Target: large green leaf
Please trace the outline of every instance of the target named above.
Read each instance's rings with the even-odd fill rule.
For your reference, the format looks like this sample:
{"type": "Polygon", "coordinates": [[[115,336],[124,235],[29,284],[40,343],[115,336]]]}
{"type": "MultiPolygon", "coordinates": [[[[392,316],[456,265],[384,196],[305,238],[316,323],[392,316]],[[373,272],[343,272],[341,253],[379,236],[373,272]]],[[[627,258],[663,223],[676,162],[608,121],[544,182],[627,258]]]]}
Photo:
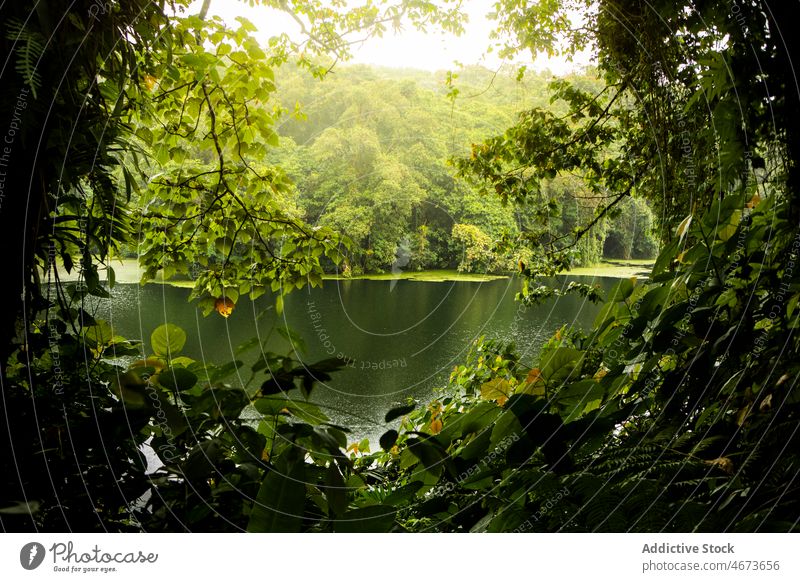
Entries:
{"type": "Polygon", "coordinates": [[[195,386],[198,379],[196,375],[192,372],[182,367],[178,366],[169,368],[158,374],[158,382],[165,388],[175,391],[185,391],[189,390],[195,386]]]}
{"type": "Polygon", "coordinates": [[[347,507],[347,487],[342,475],[335,463],[331,462],[325,474],[325,486],[324,491],[328,502],[328,506],[331,514],[340,515],[346,511],[347,507]]]}
{"type": "Polygon", "coordinates": [[[337,532],[348,533],[384,533],[390,531],[394,524],[394,519],[396,511],[393,507],[385,505],[375,505],[347,511],[341,519],[334,522],[334,529],[337,532]]]}
{"type": "Polygon", "coordinates": [[[93,342],[98,346],[102,346],[109,343],[114,336],[112,328],[106,321],[97,319],[94,325],[85,328],[85,337],[89,340],[93,342]]]}
{"type": "Polygon", "coordinates": [[[258,412],[266,416],[276,416],[286,411],[301,420],[310,424],[315,425],[321,424],[331,420],[321,411],[319,407],[312,403],[279,397],[265,397],[257,399],[254,403],[254,406],[258,412]]]}
{"type": "Polygon", "coordinates": [[[416,404],[410,404],[393,408],[388,411],[385,416],[385,422],[390,422],[413,411],[416,407],[416,404]]]}
{"type": "Polygon", "coordinates": [[[542,355],[541,362],[541,376],[550,387],[561,382],[570,376],[577,377],[580,373],[580,368],[582,364],[583,352],[574,348],[568,347],[559,347],[552,350],[548,350],[542,355]]]}
{"type": "Polygon", "coordinates": [[[597,407],[601,403],[605,393],[605,387],[599,383],[590,379],[586,379],[570,384],[559,391],[555,398],[561,411],[565,423],[576,419],[586,412],[597,407]]]}
{"type": "Polygon", "coordinates": [[[620,302],[630,297],[634,290],[636,279],[635,277],[621,279],[609,292],[607,301],[612,302],[620,302]]]}
{"type": "Polygon", "coordinates": [[[389,450],[393,447],[396,442],[399,435],[396,430],[389,430],[380,437],[379,442],[380,446],[385,450],[389,450]]]}
{"type": "Polygon", "coordinates": [[[181,351],[185,344],[187,337],[185,332],[179,326],[169,323],[160,326],[153,331],[151,335],[151,347],[156,355],[164,357],[171,357],[176,355],[181,351]]]}
{"type": "Polygon", "coordinates": [[[252,509],[247,527],[248,532],[273,533],[295,533],[301,531],[305,502],[305,466],[301,459],[287,461],[285,455],[278,459],[273,467],[266,475],[259,489],[252,509]]]}
{"type": "Polygon", "coordinates": [[[486,400],[494,400],[501,404],[505,402],[511,394],[512,390],[508,381],[503,378],[496,378],[481,385],[480,394],[481,399],[486,400]]]}

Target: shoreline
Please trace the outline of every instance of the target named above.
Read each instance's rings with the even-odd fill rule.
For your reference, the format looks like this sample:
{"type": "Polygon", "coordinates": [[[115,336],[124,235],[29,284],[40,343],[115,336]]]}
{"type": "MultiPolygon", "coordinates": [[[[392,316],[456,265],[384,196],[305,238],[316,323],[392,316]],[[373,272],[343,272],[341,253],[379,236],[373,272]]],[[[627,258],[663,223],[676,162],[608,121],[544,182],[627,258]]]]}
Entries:
{"type": "MultiPolygon", "coordinates": [[[[455,270],[427,270],[425,271],[410,271],[397,274],[390,273],[368,274],[349,277],[332,274],[323,275],[323,281],[354,281],[359,280],[382,281],[405,280],[409,281],[438,283],[447,282],[476,282],[481,283],[510,278],[513,275],[504,275],[461,273],[455,270]]],[[[578,267],[559,276],[573,275],[595,277],[624,278],[636,277],[647,278],[655,260],[634,260],[610,259],[590,267],[578,267]]],[[[122,259],[112,261],[110,266],[114,269],[116,284],[139,284],[142,272],[135,259],[122,259]]],[[[167,281],[157,278],[147,283],[172,285],[176,287],[191,288],[194,282],[188,280],[171,280],[167,281]]],[[[66,282],[78,280],[77,269],[72,274],[68,274],[60,267],[60,279],[66,282]]],[[[104,279],[104,269],[99,268],[100,279],[104,279]]]]}

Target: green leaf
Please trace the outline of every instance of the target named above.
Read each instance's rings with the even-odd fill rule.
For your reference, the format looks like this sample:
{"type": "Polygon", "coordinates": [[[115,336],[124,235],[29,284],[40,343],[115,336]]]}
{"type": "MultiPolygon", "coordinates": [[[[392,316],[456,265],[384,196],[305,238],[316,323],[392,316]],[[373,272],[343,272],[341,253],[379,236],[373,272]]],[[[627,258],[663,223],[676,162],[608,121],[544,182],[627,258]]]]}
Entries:
{"type": "Polygon", "coordinates": [[[591,379],[576,382],[565,387],[556,395],[555,399],[563,413],[562,416],[565,423],[570,422],[600,405],[605,394],[605,387],[591,379]]]}
{"type": "Polygon", "coordinates": [[[326,472],[324,493],[327,499],[330,512],[335,515],[342,515],[347,509],[347,489],[346,484],[340,471],[335,462],[331,462],[326,472]]]}
{"type": "Polygon", "coordinates": [[[194,373],[182,367],[172,367],[161,372],[158,376],[158,382],[165,388],[175,391],[184,391],[189,390],[196,385],[198,378],[194,373]]]}
{"type": "MultiPolygon", "coordinates": [[[[291,345],[294,350],[301,352],[306,352],[307,348],[304,339],[296,332],[287,326],[283,325],[280,325],[275,328],[278,333],[291,345]]],[[[282,310],[283,301],[281,297],[281,308],[282,310]]]]}
{"type": "Polygon", "coordinates": [[[577,377],[580,373],[580,368],[583,355],[583,351],[568,347],[559,347],[554,350],[546,352],[542,357],[541,376],[549,386],[559,383],[570,376],[577,377]]]}
{"type": "Polygon", "coordinates": [[[239,360],[236,360],[227,362],[221,366],[213,369],[209,376],[209,380],[213,383],[218,382],[228,377],[242,366],[243,366],[243,362],[239,360]]]}
{"type": "Polygon", "coordinates": [[[397,431],[392,429],[383,434],[380,438],[379,443],[382,448],[387,451],[391,449],[395,444],[399,435],[397,431]]]}
{"type": "Polygon", "coordinates": [[[468,434],[481,431],[495,421],[502,411],[499,407],[489,402],[479,402],[474,405],[464,414],[449,422],[448,424],[457,426],[461,432],[461,436],[465,436],[468,434]]]}
{"type": "Polygon", "coordinates": [[[104,320],[96,320],[95,325],[85,328],[85,337],[89,340],[93,342],[98,346],[103,346],[111,342],[111,341],[114,336],[111,326],[104,320]]]}
{"type": "Polygon", "coordinates": [[[304,422],[314,425],[322,424],[330,420],[316,405],[306,402],[277,397],[264,397],[256,400],[253,404],[257,411],[266,416],[277,416],[284,410],[304,422]]]}
{"type": "Polygon", "coordinates": [[[509,383],[506,379],[500,378],[496,378],[481,385],[480,394],[481,399],[486,400],[494,400],[501,404],[503,404],[510,396],[512,391],[509,383]]]}
{"type": "Polygon", "coordinates": [[[342,519],[334,522],[334,531],[344,533],[385,533],[390,531],[394,525],[394,519],[396,511],[393,507],[386,505],[374,505],[349,511],[343,515],[342,519]]]}
{"type": "Polygon", "coordinates": [[[276,302],[275,306],[277,315],[281,315],[283,312],[284,306],[284,302],[283,295],[279,293],[276,297],[276,302]]]}
{"type": "Polygon", "coordinates": [[[491,433],[490,444],[492,448],[496,448],[498,444],[508,438],[518,437],[524,433],[523,428],[513,410],[505,410],[499,417],[495,423],[491,433]]]}
{"type": "Polygon", "coordinates": [[[235,353],[238,355],[247,351],[251,349],[256,346],[260,346],[260,338],[256,336],[242,343],[236,348],[235,353]]]}
{"type": "Polygon", "coordinates": [[[392,408],[388,411],[385,416],[385,422],[390,422],[413,411],[416,407],[416,404],[410,404],[392,408]]]}
{"type": "Polygon", "coordinates": [[[151,346],[155,355],[166,357],[170,357],[179,353],[184,346],[187,338],[186,333],[179,327],[173,324],[168,323],[160,326],[153,331],[151,335],[151,346]]]}
{"type": "Polygon", "coordinates": [[[305,464],[300,460],[287,461],[283,455],[267,473],[257,494],[250,516],[247,527],[248,532],[271,533],[296,533],[301,530],[305,501],[305,464]]]}
{"type": "Polygon", "coordinates": [[[633,292],[636,282],[636,277],[632,277],[630,278],[622,279],[608,292],[608,302],[620,302],[630,297],[633,292]]]}
{"type": "Polygon", "coordinates": [[[385,498],[384,503],[394,507],[405,504],[414,499],[416,493],[425,485],[417,480],[400,487],[392,492],[389,496],[385,498]]]}

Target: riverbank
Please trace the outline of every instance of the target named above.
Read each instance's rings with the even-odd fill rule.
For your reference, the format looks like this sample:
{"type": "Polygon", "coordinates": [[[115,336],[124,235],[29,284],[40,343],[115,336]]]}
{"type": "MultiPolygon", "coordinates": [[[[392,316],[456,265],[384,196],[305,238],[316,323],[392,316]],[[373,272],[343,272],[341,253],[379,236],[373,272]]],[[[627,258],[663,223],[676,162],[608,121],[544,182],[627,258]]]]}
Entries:
{"type": "MultiPolygon", "coordinates": [[[[323,280],[371,280],[378,281],[405,280],[423,282],[486,282],[502,279],[507,279],[509,275],[498,275],[463,273],[453,270],[429,270],[417,272],[411,271],[398,273],[369,274],[349,277],[333,275],[324,275],[323,280]]],[[[565,274],[594,277],[626,278],[633,277],[647,278],[653,265],[653,260],[606,260],[594,266],[575,268],[565,274]]],[[[117,283],[140,283],[142,271],[135,259],[112,260],[111,265],[114,271],[114,278],[117,283]]],[[[177,280],[165,281],[157,277],[152,283],[167,284],[178,287],[192,287],[192,282],[187,280],[177,280]]],[[[67,274],[62,267],[59,272],[62,281],[77,281],[77,269],[71,274],[67,274]]],[[[102,280],[107,277],[102,269],[100,275],[102,280]]]]}
{"type": "Polygon", "coordinates": [[[578,267],[571,270],[568,274],[574,275],[600,277],[621,278],[628,278],[632,277],[647,278],[651,272],[655,259],[611,259],[603,261],[597,265],[589,267],[578,267]]]}

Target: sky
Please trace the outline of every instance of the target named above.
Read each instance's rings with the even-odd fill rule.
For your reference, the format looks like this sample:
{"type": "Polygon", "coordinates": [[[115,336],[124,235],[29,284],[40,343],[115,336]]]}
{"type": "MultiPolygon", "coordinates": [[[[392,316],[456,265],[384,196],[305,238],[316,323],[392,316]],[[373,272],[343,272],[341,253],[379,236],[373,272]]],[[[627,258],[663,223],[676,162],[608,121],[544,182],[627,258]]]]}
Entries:
{"type": "MultiPolygon", "coordinates": [[[[481,64],[491,69],[497,69],[501,63],[495,56],[484,54],[490,44],[489,36],[494,23],[485,17],[491,11],[494,0],[466,0],[464,4],[470,20],[465,26],[465,33],[458,37],[431,30],[427,33],[416,30],[408,23],[398,35],[389,30],[383,38],[373,38],[352,48],[353,58],[350,62],[400,68],[405,67],[432,71],[456,69],[456,61],[464,65],[481,64]]],[[[280,32],[296,33],[300,30],[290,16],[263,6],[252,6],[240,0],[211,0],[209,15],[219,15],[227,23],[236,25],[235,16],[243,16],[255,24],[259,30],[257,37],[263,41],[280,32]]],[[[528,65],[537,70],[548,69],[556,75],[564,74],[589,62],[588,55],[580,55],[573,64],[562,59],[541,57],[528,65]]],[[[195,13],[199,12],[203,1],[197,0],[189,9],[195,13]]]]}

